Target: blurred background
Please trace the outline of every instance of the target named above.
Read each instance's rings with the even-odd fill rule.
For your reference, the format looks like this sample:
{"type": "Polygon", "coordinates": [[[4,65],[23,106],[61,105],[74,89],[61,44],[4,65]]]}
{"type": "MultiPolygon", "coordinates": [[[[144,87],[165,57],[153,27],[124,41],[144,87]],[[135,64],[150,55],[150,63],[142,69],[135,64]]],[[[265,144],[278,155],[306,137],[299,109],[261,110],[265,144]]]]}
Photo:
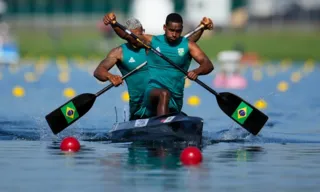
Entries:
{"type": "MultiPolygon", "coordinates": [[[[319,178],[320,92],[316,87],[320,79],[320,0],[0,0],[0,168],[2,172],[0,184],[1,191],[32,191],[36,189],[71,189],[90,190],[113,189],[145,191],[150,189],[159,191],[181,189],[189,191],[196,189],[215,191],[253,191],[260,188],[278,191],[318,191],[320,186],[311,180],[319,178]],[[197,116],[204,119],[204,136],[212,145],[204,149],[204,164],[198,169],[182,169],[178,172],[166,169],[172,166],[176,167],[175,155],[153,155],[149,159],[146,151],[127,150],[127,145],[116,147],[89,141],[107,140],[105,134],[115,123],[128,120],[129,109],[128,104],[129,97],[126,84],[109,90],[99,97],[88,113],[58,135],[53,135],[44,117],[72,98],[83,93],[96,93],[110,83],[97,81],[93,76],[93,71],[110,50],[124,42],[110,28],[103,25],[102,20],[105,14],[114,11],[120,24],[130,17],[136,17],[142,22],[147,33],[163,34],[162,27],[168,14],[175,11],[181,14],[184,20],[184,34],[196,27],[204,16],[212,18],[216,30],[204,32],[198,44],[215,64],[215,70],[199,79],[218,92],[231,92],[241,97],[268,115],[269,119],[257,137],[249,134],[220,110],[214,96],[196,83],[186,78],[185,85],[183,111],[191,116],[197,116]],[[82,151],[76,155],[65,155],[59,151],[59,142],[51,142],[66,136],[74,136],[81,140],[82,151]],[[48,146],[43,141],[50,141],[48,146]],[[14,185],[12,181],[20,182],[14,185]]],[[[115,66],[110,72],[120,75],[119,70],[115,66]]],[[[196,63],[192,62],[191,68],[198,67],[196,63]]]]}
{"type": "Polygon", "coordinates": [[[184,33],[198,25],[204,15],[213,19],[216,29],[212,32],[205,32],[203,38],[199,41],[200,45],[213,60],[220,51],[228,49],[240,49],[245,52],[250,52],[251,56],[258,57],[262,60],[278,60],[288,58],[296,60],[319,59],[320,1],[316,0],[155,0],[151,1],[145,0],[59,0],[0,0],[1,60],[16,63],[19,58],[30,57],[55,57],[60,56],[73,57],[78,56],[96,58],[101,58],[112,48],[122,43],[109,28],[103,25],[102,20],[104,14],[112,11],[116,13],[120,23],[131,17],[137,17],[143,23],[147,33],[156,34],[161,34],[166,15],[171,12],[177,12],[183,15],[184,21],[184,33]]]}
{"type": "MultiPolygon", "coordinates": [[[[270,115],[271,126],[285,118],[289,119],[296,114],[286,114],[287,110],[293,113],[303,110],[306,115],[311,109],[304,103],[305,109],[298,107],[307,100],[313,106],[312,100],[301,94],[310,90],[314,91],[312,83],[319,80],[316,72],[320,57],[320,0],[115,0],[0,0],[0,74],[1,100],[0,119],[28,119],[48,130],[44,116],[66,101],[81,93],[94,93],[106,85],[93,77],[93,72],[102,59],[107,55],[110,49],[125,42],[117,37],[111,28],[103,25],[102,20],[105,14],[112,11],[116,13],[118,22],[123,23],[130,17],[137,17],[142,23],[148,34],[162,34],[166,15],[172,12],[179,12],[184,18],[184,34],[196,27],[204,16],[211,18],[216,26],[214,31],[205,31],[198,43],[215,65],[215,69],[210,75],[200,77],[204,82],[220,92],[226,90],[239,95],[270,115]],[[290,103],[298,105],[287,105],[289,98],[296,99],[290,103]],[[299,105],[298,95],[302,97],[299,105]],[[280,110],[279,105],[285,105],[280,110]]],[[[219,109],[212,94],[187,79],[185,86],[185,104],[183,109],[187,114],[200,116],[207,120],[218,119],[222,129],[232,123],[219,109]]],[[[109,121],[110,128],[116,117],[114,107],[118,107],[119,118],[123,116],[123,111],[128,110],[129,96],[125,85],[106,92],[92,110],[80,122],[79,127],[96,125],[105,127],[101,121],[109,121]]],[[[115,66],[110,72],[121,75],[115,66]]],[[[193,62],[191,68],[198,66],[193,62]]],[[[302,120],[293,124],[298,125],[302,120]]]]}

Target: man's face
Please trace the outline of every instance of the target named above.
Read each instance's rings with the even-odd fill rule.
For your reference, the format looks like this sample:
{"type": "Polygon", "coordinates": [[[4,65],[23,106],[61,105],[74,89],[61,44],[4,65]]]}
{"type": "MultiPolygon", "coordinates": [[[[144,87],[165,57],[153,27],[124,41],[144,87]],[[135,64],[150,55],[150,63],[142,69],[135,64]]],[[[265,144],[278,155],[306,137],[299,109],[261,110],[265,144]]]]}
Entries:
{"type": "Polygon", "coordinates": [[[143,34],[144,34],[144,30],[141,26],[140,28],[134,29],[129,30],[134,34],[139,36],[143,34]]]}
{"type": "Polygon", "coordinates": [[[176,41],[176,40],[180,38],[183,28],[183,27],[182,23],[170,22],[169,21],[168,25],[164,25],[163,30],[164,28],[166,39],[167,37],[167,41],[172,43],[176,41]]]}
{"type": "MultiPolygon", "coordinates": [[[[131,29],[130,31],[134,34],[138,36],[139,36],[143,35],[145,30],[141,27],[136,29],[131,29]]],[[[141,47],[141,44],[139,42],[135,41],[136,42],[132,44],[134,48],[135,47],[141,47]]]]}

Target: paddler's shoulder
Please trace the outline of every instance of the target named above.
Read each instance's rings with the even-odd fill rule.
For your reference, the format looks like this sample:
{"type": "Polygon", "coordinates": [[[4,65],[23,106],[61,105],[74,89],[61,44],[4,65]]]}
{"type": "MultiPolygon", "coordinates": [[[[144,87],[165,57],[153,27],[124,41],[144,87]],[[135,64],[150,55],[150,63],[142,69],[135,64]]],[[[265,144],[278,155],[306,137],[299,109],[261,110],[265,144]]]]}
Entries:
{"type": "Polygon", "coordinates": [[[164,34],[162,35],[154,35],[152,38],[152,40],[163,41],[165,40],[165,35],[164,34]]]}
{"type": "Polygon", "coordinates": [[[114,55],[112,56],[116,55],[120,55],[118,56],[122,55],[123,48],[127,45],[123,44],[119,46],[111,49],[109,53],[109,55],[114,55]]]}
{"type": "Polygon", "coordinates": [[[134,52],[145,52],[144,49],[143,49],[139,47],[134,47],[129,43],[125,43],[121,45],[120,46],[123,52],[123,50],[126,50],[134,52]]]}
{"type": "Polygon", "coordinates": [[[121,49],[125,49],[125,48],[129,49],[130,48],[130,44],[128,43],[124,43],[119,46],[121,49]]]}
{"type": "Polygon", "coordinates": [[[182,42],[189,42],[189,39],[183,36],[180,37],[182,42]]]}

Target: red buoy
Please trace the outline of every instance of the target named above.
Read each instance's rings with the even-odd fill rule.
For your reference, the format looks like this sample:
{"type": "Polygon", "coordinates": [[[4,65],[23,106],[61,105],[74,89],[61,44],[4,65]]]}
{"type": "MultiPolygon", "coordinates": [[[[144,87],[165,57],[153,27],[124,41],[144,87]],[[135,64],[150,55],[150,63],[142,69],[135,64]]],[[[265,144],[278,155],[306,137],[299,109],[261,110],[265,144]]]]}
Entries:
{"type": "Polygon", "coordinates": [[[76,152],[80,150],[80,144],[78,140],[74,137],[67,137],[63,139],[60,145],[60,149],[63,151],[72,152],[76,152]]]}
{"type": "Polygon", "coordinates": [[[180,157],[180,161],[185,165],[196,165],[202,162],[202,154],[200,150],[196,147],[187,147],[181,152],[180,157]]]}

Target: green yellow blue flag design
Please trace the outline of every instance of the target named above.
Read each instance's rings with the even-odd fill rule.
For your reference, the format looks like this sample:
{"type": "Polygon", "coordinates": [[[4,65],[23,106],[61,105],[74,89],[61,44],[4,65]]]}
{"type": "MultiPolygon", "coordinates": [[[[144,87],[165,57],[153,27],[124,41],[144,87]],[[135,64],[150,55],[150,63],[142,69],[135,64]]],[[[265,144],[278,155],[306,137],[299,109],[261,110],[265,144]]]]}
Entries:
{"type": "Polygon", "coordinates": [[[243,102],[241,102],[239,106],[237,108],[232,115],[233,120],[234,119],[241,124],[245,124],[244,123],[249,116],[253,110],[250,106],[243,102]]]}
{"type": "Polygon", "coordinates": [[[68,123],[69,124],[75,120],[79,117],[79,115],[76,108],[71,100],[70,102],[65,105],[64,106],[60,108],[65,118],[68,123]]]}

